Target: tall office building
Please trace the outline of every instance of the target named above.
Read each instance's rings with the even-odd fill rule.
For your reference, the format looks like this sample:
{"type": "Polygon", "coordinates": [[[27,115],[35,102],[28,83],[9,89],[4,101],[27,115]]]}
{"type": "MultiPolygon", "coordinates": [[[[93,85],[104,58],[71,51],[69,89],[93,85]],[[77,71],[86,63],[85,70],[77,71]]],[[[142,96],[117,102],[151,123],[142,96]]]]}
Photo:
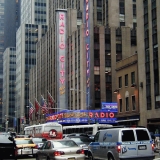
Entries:
{"type": "Polygon", "coordinates": [[[36,44],[46,32],[47,31],[47,27],[46,25],[26,24],[21,24],[21,25],[18,30],[16,36],[16,109],[18,112],[18,117],[24,118],[22,117],[28,117],[27,108],[27,107],[29,104],[29,77],[30,69],[34,66],[36,65],[36,44]]]}
{"type": "MultiPolygon", "coordinates": [[[[16,47],[16,32],[18,28],[20,25],[20,0],[5,0],[4,3],[4,50],[6,50],[5,54],[6,52],[8,55],[8,50],[7,52],[6,48],[16,47]]],[[[2,116],[4,124],[6,122],[6,118],[5,115],[10,116],[9,126],[10,125],[12,125],[13,128],[13,118],[10,118],[14,115],[15,101],[13,101],[13,98],[8,99],[8,95],[7,97],[7,104],[4,99],[3,102],[3,104],[2,109],[3,107],[3,112],[2,116]],[[13,113],[10,112],[13,111],[13,113]]],[[[4,66],[5,65],[9,65],[5,63],[2,66],[6,68],[8,66],[4,66]]],[[[6,100],[6,94],[8,93],[3,94],[3,96],[6,100]]],[[[5,80],[5,86],[7,86],[9,85],[5,80]]],[[[12,92],[12,97],[15,97],[15,95],[13,95],[13,91],[12,92]]],[[[13,90],[13,85],[11,85],[12,87],[11,87],[12,89],[13,90]]],[[[12,77],[13,75],[14,72],[12,72],[12,77]]],[[[9,89],[10,87],[10,86],[8,87],[9,89]]],[[[4,93],[4,88],[3,91],[4,93]]],[[[4,56],[5,58],[5,55],[4,56]]]]}
{"type": "Polygon", "coordinates": [[[149,126],[148,127],[151,131],[156,133],[160,133],[160,126],[159,128],[160,120],[160,65],[159,67],[160,62],[159,55],[160,51],[159,47],[160,39],[160,35],[158,34],[160,30],[160,1],[158,0],[140,0],[142,1],[137,0],[137,42],[138,54],[139,76],[139,81],[142,85],[142,86],[139,92],[139,100],[141,119],[141,125],[149,126]]]}
{"type": "Polygon", "coordinates": [[[21,0],[21,24],[17,32],[16,37],[16,53],[17,59],[16,64],[16,110],[18,110],[17,116],[24,120],[24,117],[28,117],[28,111],[27,107],[29,104],[29,74],[30,70],[36,63],[36,44],[40,39],[45,34],[47,30],[48,18],[48,0],[21,0]]]}
{"type": "Polygon", "coordinates": [[[48,24],[48,0],[21,0],[21,24],[25,23],[26,24],[48,24]]]}
{"type": "Polygon", "coordinates": [[[2,123],[2,107],[3,99],[2,101],[3,86],[3,60],[4,44],[4,0],[0,0],[0,126],[2,123]]]}
{"type": "Polygon", "coordinates": [[[5,50],[3,56],[3,115],[5,116],[3,116],[5,123],[7,123],[6,119],[8,119],[8,126],[3,126],[7,128],[8,127],[13,130],[14,130],[16,126],[16,122],[14,125],[14,121],[16,113],[17,112],[15,108],[15,91],[16,73],[16,48],[14,47],[10,47],[5,50]]]}
{"type": "MultiPolygon", "coordinates": [[[[33,93],[38,94],[44,94],[46,98],[48,89],[56,102],[58,100],[56,92],[60,88],[57,88],[57,78],[58,72],[56,64],[57,44],[56,37],[58,36],[56,30],[56,14],[55,10],[59,8],[62,9],[67,9],[67,30],[68,40],[66,50],[67,48],[67,66],[66,70],[68,74],[67,76],[68,86],[65,90],[68,95],[68,104],[65,105],[66,109],[76,110],[81,109],[101,109],[101,102],[116,102],[116,96],[113,92],[118,86],[115,77],[116,62],[136,53],[137,48],[136,47],[136,5],[135,1],[129,0],[115,0],[101,1],[103,0],[83,1],[79,0],[75,1],[64,0],[60,1],[55,1],[49,0],[49,23],[50,29],[41,41],[37,42],[37,53],[43,56],[37,58],[37,65],[32,73],[31,80],[31,85],[36,84],[36,91],[32,90],[32,96],[37,97],[41,95],[33,95],[33,93]],[[43,74],[41,74],[42,70],[43,68],[43,74]]],[[[33,86],[30,87],[33,89],[33,86]]]]}
{"type": "Polygon", "coordinates": [[[4,7],[4,49],[6,49],[8,47],[15,47],[16,45],[16,32],[20,25],[20,0],[5,0],[4,7]]]}

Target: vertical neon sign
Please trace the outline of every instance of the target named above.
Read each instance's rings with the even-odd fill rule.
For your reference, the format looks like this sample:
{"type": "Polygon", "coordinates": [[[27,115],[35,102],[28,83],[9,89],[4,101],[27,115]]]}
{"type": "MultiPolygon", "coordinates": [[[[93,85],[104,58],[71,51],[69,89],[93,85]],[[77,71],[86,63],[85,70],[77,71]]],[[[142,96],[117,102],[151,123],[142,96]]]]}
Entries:
{"type": "Polygon", "coordinates": [[[68,108],[66,104],[67,104],[67,100],[66,85],[66,66],[66,51],[67,47],[66,38],[67,34],[66,23],[66,10],[56,10],[56,16],[57,38],[57,87],[57,108],[64,109],[68,108]]]}
{"type": "Polygon", "coordinates": [[[86,48],[85,46],[86,62],[86,94],[87,92],[86,96],[87,108],[88,110],[90,106],[89,107],[90,101],[90,22],[89,11],[90,7],[89,0],[84,0],[84,6],[85,10],[84,15],[85,31],[85,44],[86,48]]]}

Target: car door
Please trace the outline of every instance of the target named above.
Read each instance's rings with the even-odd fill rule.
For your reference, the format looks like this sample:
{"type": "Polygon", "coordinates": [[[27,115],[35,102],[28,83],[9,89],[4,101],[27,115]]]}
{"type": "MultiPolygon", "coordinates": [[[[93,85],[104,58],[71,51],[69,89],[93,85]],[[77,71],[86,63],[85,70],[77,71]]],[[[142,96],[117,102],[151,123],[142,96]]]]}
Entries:
{"type": "Polygon", "coordinates": [[[122,141],[121,148],[121,156],[125,158],[129,157],[132,158],[137,157],[137,143],[136,145],[137,141],[136,143],[135,133],[133,129],[129,129],[125,130],[126,129],[122,130],[121,131],[121,137],[120,135],[121,139],[121,143],[122,141]]]}
{"type": "Polygon", "coordinates": [[[38,150],[37,155],[39,159],[43,159],[44,157],[44,151],[47,144],[47,142],[45,142],[42,147],[38,150]]]}
{"type": "Polygon", "coordinates": [[[146,129],[135,129],[136,134],[137,138],[137,152],[138,156],[145,156],[149,155],[147,156],[151,156],[153,155],[152,144],[152,140],[150,139],[149,132],[148,133],[146,129]]]}
{"type": "Polygon", "coordinates": [[[95,159],[99,157],[100,145],[99,140],[100,132],[97,132],[97,133],[94,138],[94,142],[91,143],[92,145],[91,144],[92,148],[92,152],[93,156],[95,159]]]}
{"type": "Polygon", "coordinates": [[[42,158],[47,159],[47,158],[49,154],[50,149],[51,151],[51,142],[49,141],[48,140],[43,150],[42,151],[42,158]]]}

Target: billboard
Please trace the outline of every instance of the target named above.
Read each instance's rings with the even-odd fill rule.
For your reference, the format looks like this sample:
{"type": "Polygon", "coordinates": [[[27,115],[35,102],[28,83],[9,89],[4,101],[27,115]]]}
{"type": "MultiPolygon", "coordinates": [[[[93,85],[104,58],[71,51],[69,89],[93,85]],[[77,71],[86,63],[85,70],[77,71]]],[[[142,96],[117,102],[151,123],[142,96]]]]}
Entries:
{"type": "Polygon", "coordinates": [[[107,110],[70,110],[66,110],[64,111],[59,112],[56,114],[50,114],[46,115],[46,122],[58,122],[62,124],[85,123],[83,124],[90,123],[110,123],[116,123],[117,119],[116,116],[117,112],[111,112],[107,110]]]}
{"type": "Polygon", "coordinates": [[[114,112],[118,112],[118,106],[117,105],[119,104],[115,103],[109,103],[103,102],[102,101],[101,106],[102,111],[103,109],[109,111],[114,112]]]}
{"type": "Polygon", "coordinates": [[[66,22],[67,20],[66,15],[67,11],[62,9],[58,9],[57,11],[56,9],[56,20],[57,40],[56,38],[57,46],[57,88],[57,108],[64,108],[64,110],[67,106],[65,105],[68,104],[67,101],[67,95],[66,88],[67,82],[66,78],[67,73],[66,69],[67,71],[67,60],[66,56],[67,50],[67,27],[66,22]]]}
{"type": "Polygon", "coordinates": [[[84,33],[85,31],[84,35],[85,33],[85,52],[86,56],[85,54],[86,58],[86,94],[87,92],[86,97],[87,110],[88,108],[89,110],[90,100],[90,19],[89,15],[90,9],[90,1],[88,0],[84,0],[84,9],[85,7],[84,14],[84,18],[85,28],[84,33]]]}

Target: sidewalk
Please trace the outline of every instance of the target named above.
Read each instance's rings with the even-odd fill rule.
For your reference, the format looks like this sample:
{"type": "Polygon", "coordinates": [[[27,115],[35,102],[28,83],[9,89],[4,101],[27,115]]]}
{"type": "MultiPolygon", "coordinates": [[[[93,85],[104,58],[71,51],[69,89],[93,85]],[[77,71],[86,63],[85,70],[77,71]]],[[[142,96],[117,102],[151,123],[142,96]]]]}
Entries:
{"type": "Polygon", "coordinates": [[[160,152],[158,151],[156,152],[155,153],[155,159],[153,160],[160,160],[160,152]]]}

